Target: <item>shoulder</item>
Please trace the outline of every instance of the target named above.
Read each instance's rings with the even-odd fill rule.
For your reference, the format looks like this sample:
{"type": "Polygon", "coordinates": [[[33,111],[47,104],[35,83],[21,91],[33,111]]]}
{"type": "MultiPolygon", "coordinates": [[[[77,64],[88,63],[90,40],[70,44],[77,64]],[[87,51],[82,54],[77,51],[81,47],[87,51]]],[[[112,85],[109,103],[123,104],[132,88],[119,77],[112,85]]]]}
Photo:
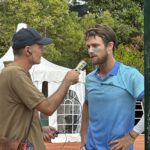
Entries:
{"type": "Polygon", "coordinates": [[[10,76],[12,79],[14,77],[18,78],[22,76],[26,76],[26,72],[19,66],[15,65],[9,65],[3,69],[1,73],[1,75],[9,77],[7,76],[10,76]]]}
{"type": "Polygon", "coordinates": [[[125,65],[121,63],[119,69],[119,73],[118,71],[119,75],[118,73],[119,77],[120,77],[126,82],[132,83],[130,82],[135,81],[139,80],[143,82],[144,81],[144,77],[143,74],[139,72],[136,68],[129,66],[125,65]]]}
{"type": "Polygon", "coordinates": [[[6,71],[21,70],[21,67],[17,66],[19,65],[10,64],[2,70],[3,72],[6,71]]]}
{"type": "Polygon", "coordinates": [[[120,63],[119,72],[124,74],[127,75],[135,75],[140,74],[143,75],[134,67],[128,66],[122,63],[120,63]]]}
{"type": "Polygon", "coordinates": [[[91,72],[88,74],[87,73],[86,79],[90,79],[90,78],[94,77],[97,69],[95,69],[95,70],[91,72]]]}

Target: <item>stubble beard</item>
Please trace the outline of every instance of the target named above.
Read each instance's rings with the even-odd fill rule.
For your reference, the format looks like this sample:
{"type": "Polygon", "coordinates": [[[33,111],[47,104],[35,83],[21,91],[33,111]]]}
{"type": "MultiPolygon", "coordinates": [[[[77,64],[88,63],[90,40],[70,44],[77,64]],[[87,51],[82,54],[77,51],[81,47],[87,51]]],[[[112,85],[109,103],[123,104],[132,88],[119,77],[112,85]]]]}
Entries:
{"type": "Polygon", "coordinates": [[[100,58],[96,58],[98,59],[94,62],[92,63],[95,65],[102,65],[106,63],[108,59],[108,54],[106,52],[105,55],[100,58]]]}

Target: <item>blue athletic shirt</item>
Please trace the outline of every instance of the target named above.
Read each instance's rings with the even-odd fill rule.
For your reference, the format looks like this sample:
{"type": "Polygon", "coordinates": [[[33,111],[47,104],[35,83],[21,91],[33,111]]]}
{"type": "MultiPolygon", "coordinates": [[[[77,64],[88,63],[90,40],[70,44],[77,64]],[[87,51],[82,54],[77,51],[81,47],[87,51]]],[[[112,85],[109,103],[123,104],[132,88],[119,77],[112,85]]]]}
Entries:
{"type": "MultiPolygon", "coordinates": [[[[135,110],[135,106],[136,100],[141,100],[144,95],[144,77],[139,71],[134,68],[125,65],[119,62],[115,62],[115,64],[111,71],[103,78],[102,78],[97,75],[98,69],[95,70],[86,76],[86,100],[88,104],[89,118],[89,124],[87,133],[87,137],[86,150],[110,150],[109,142],[116,139],[120,138],[126,134],[133,129],[134,125],[135,110]]],[[[133,150],[133,145],[126,149],[129,150],[133,150]]]]}

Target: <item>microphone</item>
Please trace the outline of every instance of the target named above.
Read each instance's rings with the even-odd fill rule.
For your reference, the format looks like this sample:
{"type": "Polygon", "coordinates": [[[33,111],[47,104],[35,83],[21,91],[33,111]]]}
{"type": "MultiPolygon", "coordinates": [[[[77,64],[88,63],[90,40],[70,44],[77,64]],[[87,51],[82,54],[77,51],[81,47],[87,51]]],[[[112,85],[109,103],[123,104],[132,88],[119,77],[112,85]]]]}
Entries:
{"type": "Polygon", "coordinates": [[[55,131],[53,134],[53,136],[59,136],[57,135],[61,133],[59,131],[55,131]]]}
{"type": "Polygon", "coordinates": [[[87,64],[88,63],[83,60],[81,60],[78,64],[75,69],[79,71],[82,71],[86,66],[87,64]]]}

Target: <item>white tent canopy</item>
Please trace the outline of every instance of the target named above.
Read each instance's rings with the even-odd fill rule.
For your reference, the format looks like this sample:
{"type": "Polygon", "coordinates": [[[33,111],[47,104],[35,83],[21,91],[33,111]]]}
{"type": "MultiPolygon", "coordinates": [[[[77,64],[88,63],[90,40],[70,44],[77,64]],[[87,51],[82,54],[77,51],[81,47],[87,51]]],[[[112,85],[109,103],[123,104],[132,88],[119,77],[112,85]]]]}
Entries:
{"type": "MultiPolygon", "coordinates": [[[[44,81],[47,81],[48,83],[48,96],[55,92],[61,83],[66,73],[71,69],[60,66],[59,66],[48,61],[44,58],[42,56],[41,61],[41,63],[37,65],[34,65],[30,70],[31,77],[33,82],[37,88],[41,91],[42,91],[42,85],[44,81]]],[[[76,97],[78,97],[79,105],[82,106],[84,99],[85,94],[84,90],[85,76],[86,75],[84,71],[81,71],[79,82],[79,83],[76,84],[71,86],[70,89],[76,93],[76,97]]],[[[70,134],[59,134],[58,138],[55,139],[54,142],[76,141],[80,141],[80,136],[78,132],[74,132],[70,134]]],[[[13,61],[14,59],[13,51],[11,47],[9,49],[4,56],[0,58],[0,72],[4,66],[3,62],[8,61],[13,61]]],[[[50,125],[56,127],[54,128],[58,128],[58,115],[57,110],[53,115],[49,117],[49,123],[50,125]]],[[[78,118],[79,123],[80,123],[81,117],[81,109],[82,111],[81,107],[80,110],[78,118]]],[[[74,107],[76,107],[76,104],[74,104],[74,107]]],[[[23,27],[27,27],[25,26],[23,24],[23,27]]],[[[71,98],[70,102],[72,100],[71,98]]],[[[21,28],[20,25],[19,27],[21,28]]],[[[18,28],[17,31],[19,30],[18,28]]],[[[66,108],[67,110],[67,105],[66,108]]],[[[68,112],[70,112],[69,110],[68,112]]],[[[64,113],[63,115],[65,115],[64,113]]],[[[80,129],[80,126],[79,127],[80,129]]]]}

